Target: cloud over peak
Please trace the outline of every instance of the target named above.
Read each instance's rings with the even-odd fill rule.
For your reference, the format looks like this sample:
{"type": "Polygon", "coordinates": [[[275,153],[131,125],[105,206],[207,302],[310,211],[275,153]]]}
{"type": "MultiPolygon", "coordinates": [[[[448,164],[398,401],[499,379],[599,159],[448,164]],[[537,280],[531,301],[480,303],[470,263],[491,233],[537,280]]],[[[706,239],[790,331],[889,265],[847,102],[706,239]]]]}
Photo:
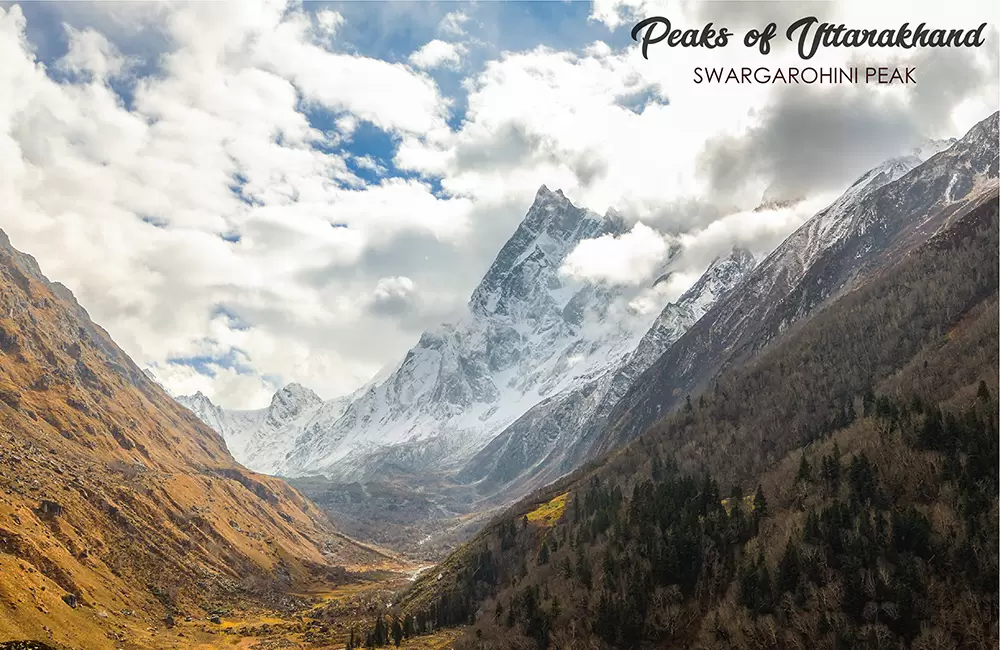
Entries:
{"type": "Polygon", "coordinates": [[[664,235],[639,222],[634,225],[630,231],[619,236],[608,234],[597,238],[581,241],[566,258],[559,272],[566,277],[585,282],[601,282],[613,285],[636,286],[651,280],[658,267],[666,260],[670,249],[670,242],[664,235]]]}
{"type": "MultiPolygon", "coordinates": [[[[990,31],[990,51],[903,53],[925,76],[915,89],[705,88],[686,78],[691,65],[745,64],[748,55],[739,46],[711,52],[673,50],[647,62],[628,37],[629,20],[652,9],[641,0],[600,0],[583,12],[575,5],[347,3],[336,9],[283,0],[231,3],[33,3],[0,7],[0,202],[5,208],[0,224],[16,246],[36,256],[47,275],[64,282],[125,350],[176,393],[203,392],[229,408],[262,406],[281,385],[296,380],[326,397],[350,392],[415,342],[421,330],[455,314],[523,217],[540,183],[562,188],[583,206],[616,206],[634,227],[624,235],[582,242],[562,268],[570,280],[641,288],[677,241],[685,246],[679,278],[697,277],[713,256],[740,242],[764,253],[807,216],[806,208],[921,135],[956,135],[996,107],[996,31],[990,31]],[[751,213],[765,189],[808,199],[794,208],[751,213]]],[[[754,25],[789,3],[677,3],[669,14],[687,26],[718,15],[754,25]]],[[[963,21],[987,11],[985,2],[963,1],[904,8],[929,19],[963,21]]],[[[822,6],[865,25],[895,20],[901,12],[847,0],[822,6]]],[[[772,66],[797,61],[778,50],[765,61],[772,66]]],[[[823,64],[847,64],[848,58],[832,51],[823,64]]]]}

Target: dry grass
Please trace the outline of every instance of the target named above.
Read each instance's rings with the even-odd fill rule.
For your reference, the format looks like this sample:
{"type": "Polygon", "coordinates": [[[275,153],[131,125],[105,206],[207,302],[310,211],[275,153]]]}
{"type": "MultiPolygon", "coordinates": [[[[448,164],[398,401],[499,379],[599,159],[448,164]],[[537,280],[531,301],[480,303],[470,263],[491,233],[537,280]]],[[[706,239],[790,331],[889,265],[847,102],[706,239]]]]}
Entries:
{"type": "MultiPolygon", "coordinates": [[[[744,495],[742,499],[744,508],[748,511],[752,512],[755,506],[754,501],[754,494],[744,495]]],[[[732,503],[732,498],[728,497],[719,501],[725,510],[727,515],[731,514],[733,504],[732,503]]]]}
{"type": "Polygon", "coordinates": [[[6,314],[0,321],[0,640],[33,639],[61,647],[85,650],[154,648],[237,647],[240,639],[206,620],[212,611],[249,611],[252,623],[282,619],[313,602],[291,595],[335,590],[356,579],[341,567],[399,564],[390,556],[338,534],[321,511],[279,479],[255,474],[234,463],[222,439],[146,377],[62,290],[54,290],[20,254],[0,243],[0,301],[6,314]],[[58,504],[54,511],[38,508],[44,500],[58,504]],[[167,630],[168,614],[180,624],[167,630]]]}
{"type": "Polygon", "coordinates": [[[526,515],[528,521],[546,527],[550,527],[554,525],[564,513],[569,492],[566,492],[555,497],[546,503],[540,506],[526,515]]]}

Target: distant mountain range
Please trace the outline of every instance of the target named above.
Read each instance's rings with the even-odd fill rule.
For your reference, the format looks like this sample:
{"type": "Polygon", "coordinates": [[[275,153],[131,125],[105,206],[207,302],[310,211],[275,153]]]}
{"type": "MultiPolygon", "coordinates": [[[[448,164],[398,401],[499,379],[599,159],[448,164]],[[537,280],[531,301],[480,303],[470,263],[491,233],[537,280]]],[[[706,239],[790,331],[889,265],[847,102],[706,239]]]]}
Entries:
{"type": "Polygon", "coordinates": [[[938,231],[956,213],[996,189],[997,123],[995,116],[980,123],[961,139],[927,144],[911,156],[889,160],[863,175],[836,202],[813,217],[786,239],[755,269],[737,293],[722,301],[662,355],[618,403],[587,451],[590,459],[630,441],[658,419],[678,406],[685,397],[706,389],[721,370],[741,364],[795,324],[810,317],[817,310],[862,283],[878,270],[892,264],[938,231]]]}
{"type": "MultiPolygon", "coordinates": [[[[258,471],[292,477],[323,475],[336,482],[372,481],[400,477],[418,481],[425,474],[448,475],[491,503],[502,503],[540,487],[627,440],[676,399],[682,399],[717,368],[734,343],[725,337],[750,337],[801,283],[817,260],[859,228],[876,192],[956,141],[930,141],[906,157],[890,159],[862,176],[833,204],[808,221],[758,266],[750,252],[739,248],[713,262],[702,277],[676,301],[667,305],[654,285],[640,288],[656,307],[635,310],[635,289],[572,281],[559,272],[568,254],[583,240],[627,233],[626,223],[611,209],[603,216],[573,205],[562,193],[542,186],[522,223],[506,243],[470,298],[468,317],[426,332],[398,365],[390,367],[354,394],[324,402],[305,387],[293,384],[276,393],[269,408],[252,411],[225,411],[201,394],[177,398],[225,438],[235,458],[258,471]],[[623,424],[622,399],[636,394],[638,380],[654,365],[670,376],[692,376],[692,381],[631,426],[623,424]],[[661,355],[671,349],[687,349],[692,343],[673,345],[720,302],[728,305],[711,318],[725,320],[725,332],[700,353],[706,361],[662,362],[661,355]],[[678,362],[686,367],[674,374],[678,362]]],[[[682,251],[676,242],[654,278],[668,276],[682,251]]],[[[955,200],[967,181],[959,178],[952,189],[955,200]]],[[[712,329],[703,324],[699,330],[709,337],[712,329]]],[[[815,299],[799,315],[815,306],[815,299]]]]}
{"type": "MultiPolygon", "coordinates": [[[[759,262],[739,247],[714,260],[690,289],[668,304],[661,287],[683,252],[676,241],[644,287],[578,282],[560,270],[581,241],[628,232],[618,213],[594,214],[543,186],[527,215],[472,294],[467,317],[426,332],[404,358],[351,395],[326,401],[297,383],[282,388],[264,410],[226,411],[199,394],[174,400],[94,323],[66,287],[45,278],[35,260],[0,240],[0,636],[44,638],[71,648],[159,647],[176,617],[194,613],[220,626],[219,607],[273,612],[301,594],[329,589],[351,577],[347,566],[388,567],[395,559],[348,536],[300,492],[265,472],[291,476],[332,513],[342,503],[350,524],[431,536],[452,520],[462,540],[485,518],[517,502],[392,602],[392,611],[417,635],[441,625],[469,624],[494,647],[633,647],[722,643],[751,637],[759,648],[825,639],[846,646],[995,647],[996,503],[998,113],[958,140],[936,143],[872,169],[759,262]]],[[[380,600],[347,605],[357,617],[383,608],[380,600]]]]}
{"type": "MultiPolygon", "coordinates": [[[[706,276],[675,303],[663,306],[662,287],[625,288],[573,281],[559,271],[566,257],[583,240],[604,236],[621,236],[627,232],[625,222],[611,210],[603,216],[573,205],[561,192],[542,187],[521,225],[503,248],[470,298],[468,317],[425,333],[401,363],[349,397],[322,402],[313,392],[294,384],[279,391],[268,408],[254,411],[223,411],[202,394],[177,398],[225,437],[235,457],[257,470],[291,476],[322,474],[344,482],[451,469],[456,472],[502,432],[539,405],[577,401],[584,392],[595,410],[626,385],[630,376],[647,365],[715,301],[736,285],[755,262],[748,251],[738,250],[713,264],[706,276]],[[640,294],[654,305],[635,306],[640,294]]],[[[654,278],[667,276],[681,248],[674,244],[654,278]]],[[[577,407],[576,416],[587,415],[577,407]]]]}

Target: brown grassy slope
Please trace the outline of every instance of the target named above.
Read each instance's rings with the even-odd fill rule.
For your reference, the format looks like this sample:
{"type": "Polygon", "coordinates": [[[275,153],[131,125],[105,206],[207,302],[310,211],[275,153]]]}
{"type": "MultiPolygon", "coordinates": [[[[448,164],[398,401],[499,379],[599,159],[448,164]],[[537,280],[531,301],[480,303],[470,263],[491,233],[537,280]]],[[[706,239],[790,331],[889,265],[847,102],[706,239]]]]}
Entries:
{"type": "Polygon", "coordinates": [[[50,638],[74,647],[96,648],[122,645],[107,636],[129,636],[123,630],[161,623],[168,615],[204,615],[204,610],[245,596],[280,607],[285,593],[306,589],[315,582],[343,579],[344,571],[335,566],[363,564],[386,559],[337,533],[322,512],[280,480],[250,472],[235,463],[222,439],[147,378],[90,318],[63,286],[46,281],[32,258],[13,249],[0,232],[0,639],[50,638]]]}

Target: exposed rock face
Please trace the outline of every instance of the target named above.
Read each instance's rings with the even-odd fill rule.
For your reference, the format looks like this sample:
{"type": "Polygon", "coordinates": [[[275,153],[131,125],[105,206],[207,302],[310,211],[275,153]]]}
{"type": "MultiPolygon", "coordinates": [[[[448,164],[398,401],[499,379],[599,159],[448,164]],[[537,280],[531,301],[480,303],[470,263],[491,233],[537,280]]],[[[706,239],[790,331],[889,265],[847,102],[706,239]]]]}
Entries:
{"type": "MultiPolygon", "coordinates": [[[[208,422],[217,422],[235,454],[257,469],[291,476],[324,475],[337,482],[448,476],[476,486],[479,495],[499,503],[537,487],[632,439],[654,420],[703,387],[721,369],[749,357],[780,332],[855,285],[877,266],[890,262],[926,239],[947,219],[948,208],[972,201],[996,181],[995,116],[960,141],[930,142],[905,157],[889,160],[863,175],[836,201],[807,222],[758,265],[740,249],[714,263],[695,285],[675,303],[635,314],[620,287],[574,283],[559,272],[568,254],[584,239],[623,235],[627,227],[612,210],[602,217],[572,204],[560,193],[541,187],[524,221],[504,247],[470,298],[468,316],[425,333],[402,361],[353,395],[322,403],[300,400],[278,426],[261,426],[275,405],[258,412],[217,414],[210,405],[193,407],[208,422]]],[[[654,288],[669,280],[677,247],[655,275],[654,288]]],[[[760,209],[776,208],[797,199],[770,192],[760,209]]]]}

